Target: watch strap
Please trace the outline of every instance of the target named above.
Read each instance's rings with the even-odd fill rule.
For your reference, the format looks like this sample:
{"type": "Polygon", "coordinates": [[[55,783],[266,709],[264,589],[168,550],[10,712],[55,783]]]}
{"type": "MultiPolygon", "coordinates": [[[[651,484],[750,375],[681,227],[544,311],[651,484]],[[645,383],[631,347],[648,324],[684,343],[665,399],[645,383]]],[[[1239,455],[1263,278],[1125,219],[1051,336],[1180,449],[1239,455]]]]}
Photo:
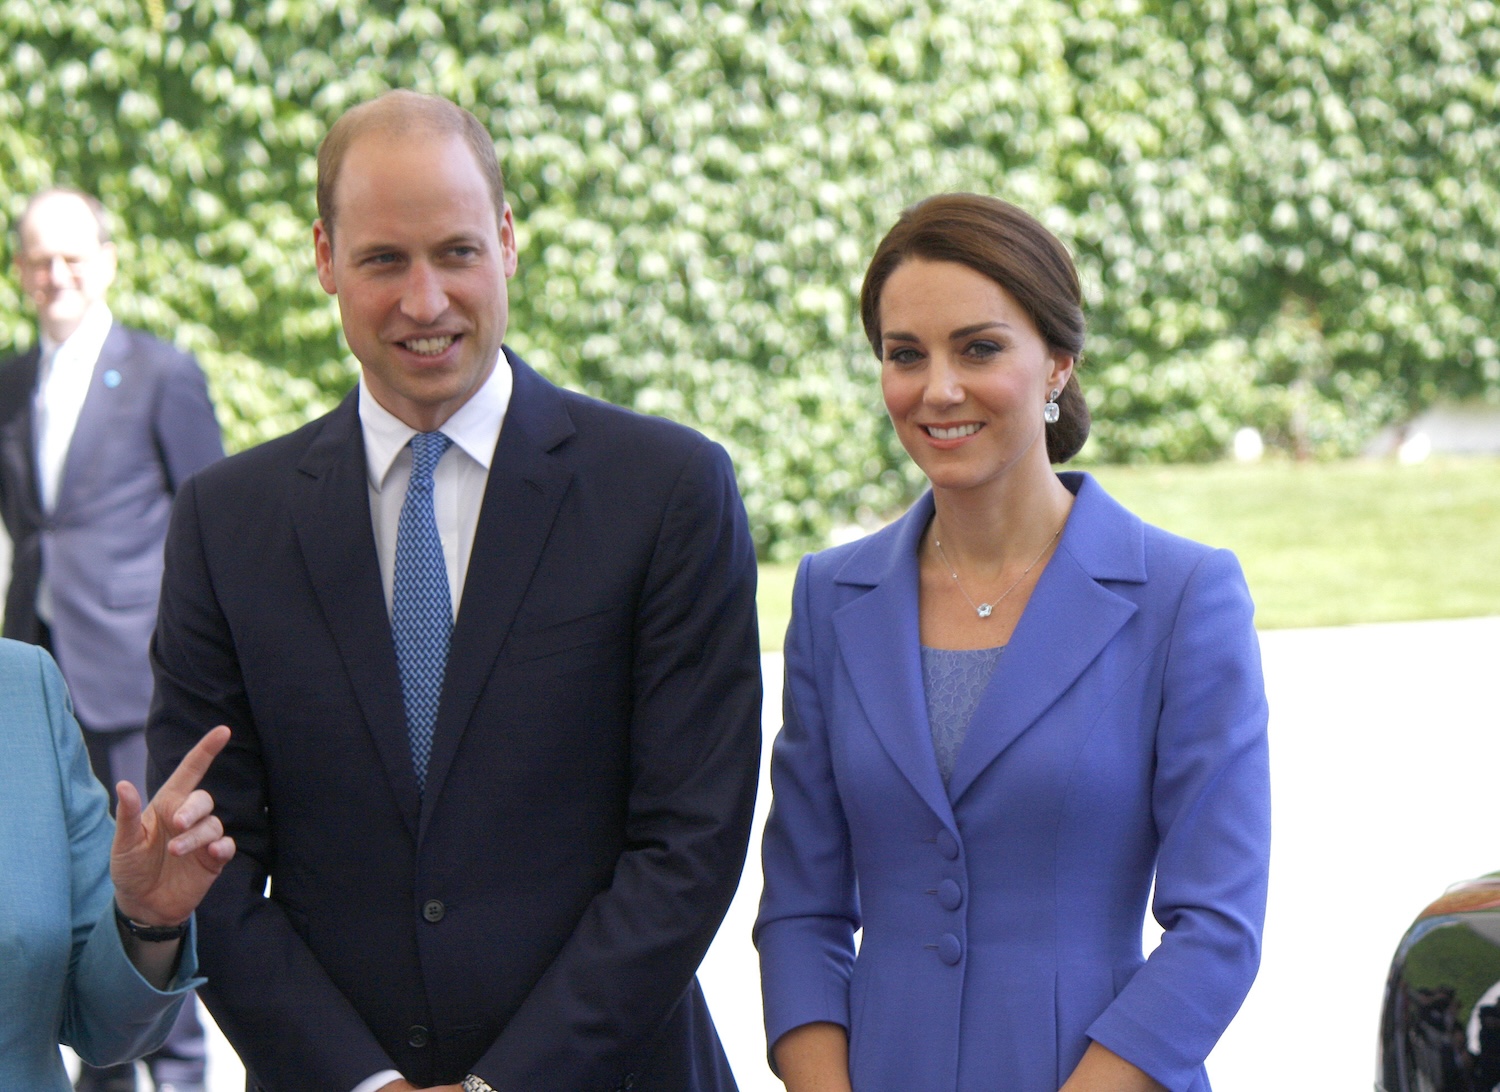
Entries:
{"type": "Polygon", "coordinates": [[[164,942],[183,939],[188,931],[188,920],[175,925],[169,926],[154,926],[137,923],[125,915],[116,901],[114,905],[114,913],[117,923],[133,938],[147,942],[164,942]]]}

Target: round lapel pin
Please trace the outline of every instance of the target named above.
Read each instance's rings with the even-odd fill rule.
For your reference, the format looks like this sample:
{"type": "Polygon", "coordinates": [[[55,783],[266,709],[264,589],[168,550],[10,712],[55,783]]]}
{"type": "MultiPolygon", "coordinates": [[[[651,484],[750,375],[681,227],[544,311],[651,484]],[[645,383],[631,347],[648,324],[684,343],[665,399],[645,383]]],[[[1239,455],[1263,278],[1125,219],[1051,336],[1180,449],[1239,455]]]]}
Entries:
{"type": "Polygon", "coordinates": [[[108,369],[103,376],[103,381],[106,387],[112,389],[118,387],[122,380],[120,372],[114,369],[108,369]]]}

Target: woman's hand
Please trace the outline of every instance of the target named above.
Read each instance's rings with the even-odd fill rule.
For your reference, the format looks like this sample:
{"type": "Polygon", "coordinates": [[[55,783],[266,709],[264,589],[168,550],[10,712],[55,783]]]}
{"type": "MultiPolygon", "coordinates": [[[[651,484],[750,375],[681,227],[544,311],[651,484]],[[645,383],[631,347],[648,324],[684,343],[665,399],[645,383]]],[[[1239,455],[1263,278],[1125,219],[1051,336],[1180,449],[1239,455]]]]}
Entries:
{"type": "Polygon", "coordinates": [[[841,1025],[829,1022],[815,1022],[796,1027],[782,1035],[775,1044],[773,1051],[779,1075],[789,1092],[850,1092],[847,1032],[841,1025]]]}
{"type": "Polygon", "coordinates": [[[228,742],[231,732],[221,725],[206,734],[188,754],[144,809],[135,787],[124,780],[116,786],[118,804],[110,870],[120,911],[135,923],[151,926],[179,925],[189,917],[236,850],[232,839],[224,835],[222,823],[213,813],[213,800],[207,792],[197,788],[212,762],[228,742]]]}
{"type": "Polygon", "coordinates": [[[1090,1042],[1082,1060],[1059,1092],[1164,1092],[1163,1087],[1142,1070],[1096,1042],[1090,1042]]]}

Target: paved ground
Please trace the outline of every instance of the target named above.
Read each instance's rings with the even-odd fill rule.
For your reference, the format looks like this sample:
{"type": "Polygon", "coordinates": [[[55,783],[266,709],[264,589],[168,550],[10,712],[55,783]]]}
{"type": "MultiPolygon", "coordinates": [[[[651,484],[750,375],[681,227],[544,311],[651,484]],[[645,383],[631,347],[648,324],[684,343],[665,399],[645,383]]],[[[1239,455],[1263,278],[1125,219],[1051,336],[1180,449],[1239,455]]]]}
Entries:
{"type": "MultiPolygon", "coordinates": [[[[1271,632],[1262,637],[1271,705],[1276,846],[1263,972],[1242,1013],[1208,1063],[1216,1092],[1262,1092],[1266,1089],[1368,1092],[1372,1083],[1379,1001],[1388,958],[1412,917],[1451,882],[1500,867],[1500,841],[1495,838],[1500,755],[1500,618],[1271,632]]],[[[746,880],[701,974],[743,1092],[776,1092],[780,1087],[764,1066],[754,954],[748,939],[758,891],[758,864],[752,859],[746,880]]],[[[218,1039],[214,1052],[213,1092],[237,1092],[244,1086],[231,1051],[218,1039]]],[[[768,741],[779,716],[780,657],[766,656],[768,741]]]]}

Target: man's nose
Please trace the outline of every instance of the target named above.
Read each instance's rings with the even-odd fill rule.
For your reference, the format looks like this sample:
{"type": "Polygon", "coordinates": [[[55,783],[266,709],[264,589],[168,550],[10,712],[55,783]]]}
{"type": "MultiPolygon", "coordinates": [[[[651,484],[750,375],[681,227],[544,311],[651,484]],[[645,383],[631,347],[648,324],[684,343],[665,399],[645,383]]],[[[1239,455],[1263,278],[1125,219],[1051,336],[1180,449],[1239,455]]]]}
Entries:
{"type": "Polygon", "coordinates": [[[402,299],[402,312],[417,323],[432,324],[448,310],[448,299],[439,275],[427,263],[417,262],[412,265],[405,284],[402,299]]]}

